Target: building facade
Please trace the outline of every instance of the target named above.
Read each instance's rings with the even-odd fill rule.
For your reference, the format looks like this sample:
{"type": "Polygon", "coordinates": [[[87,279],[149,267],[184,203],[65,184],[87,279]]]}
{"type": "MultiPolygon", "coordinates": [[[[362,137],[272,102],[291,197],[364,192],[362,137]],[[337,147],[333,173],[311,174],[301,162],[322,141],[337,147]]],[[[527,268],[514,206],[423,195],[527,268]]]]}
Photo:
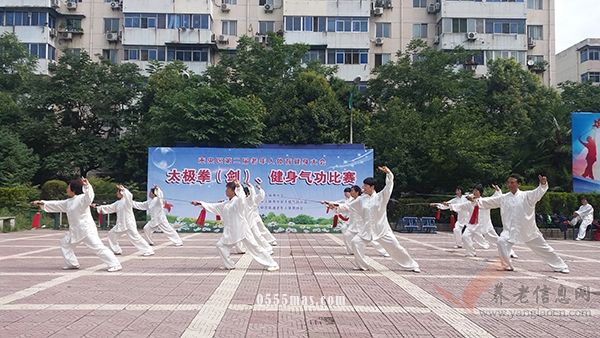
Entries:
{"type": "Polygon", "coordinates": [[[554,84],[554,0],[3,0],[0,5],[0,32],[9,31],[15,32],[33,54],[40,58],[38,72],[47,73],[48,63],[53,62],[63,53],[86,51],[95,59],[105,59],[115,62],[132,62],[145,69],[150,60],[165,61],[181,60],[194,72],[202,72],[209,65],[218,61],[220,55],[235,53],[238,38],[246,34],[266,43],[268,32],[281,32],[287,43],[305,43],[311,48],[305,59],[338,66],[338,76],[349,81],[355,80],[366,81],[374,68],[395,58],[398,50],[403,50],[412,39],[421,39],[441,50],[448,50],[460,46],[474,51],[477,55],[464,66],[471,67],[479,74],[485,74],[489,60],[512,57],[540,76],[546,84],[554,84]]]}
{"type": "Polygon", "coordinates": [[[589,38],[580,42],[557,54],[556,58],[557,66],[557,84],[568,81],[583,83],[584,82],[589,82],[600,85],[600,38],[589,38]]]}

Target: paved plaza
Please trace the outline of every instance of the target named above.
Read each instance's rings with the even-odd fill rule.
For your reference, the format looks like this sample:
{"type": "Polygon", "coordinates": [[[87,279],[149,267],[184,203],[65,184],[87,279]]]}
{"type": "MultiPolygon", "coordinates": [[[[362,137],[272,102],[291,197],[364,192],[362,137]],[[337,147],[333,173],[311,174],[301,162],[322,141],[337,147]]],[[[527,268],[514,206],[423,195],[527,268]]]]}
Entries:
{"type": "MultiPolygon", "coordinates": [[[[567,275],[555,273],[524,246],[514,246],[519,258],[514,272],[499,272],[496,248],[478,251],[478,257],[465,258],[462,250],[452,249],[453,241],[449,233],[427,234],[397,234],[399,239],[421,266],[422,274],[404,271],[388,258],[379,257],[372,248],[367,249],[374,271],[353,271],[353,257],[345,255],[341,235],[325,234],[276,234],[279,243],[273,255],[282,269],[273,273],[265,271],[247,255],[233,255],[237,269],[230,271],[221,270],[215,244],[220,235],[203,233],[183,234],[184,246],[175,248],[162,234],[156,234],[155,257],[141,257],[123,236],[122,272],[107,273],[99,259],[83,246],[76,248],[81,270],[64,271],[58,241],[65,234],[61,231],[39,230],[0,234],[0,337],[344,337],[596,337],[600,320],[600,242],[548,241],[569,265],[571,273],[567,275]]],[[[99,235],[107,243],[105,231],[99,235]]]]}

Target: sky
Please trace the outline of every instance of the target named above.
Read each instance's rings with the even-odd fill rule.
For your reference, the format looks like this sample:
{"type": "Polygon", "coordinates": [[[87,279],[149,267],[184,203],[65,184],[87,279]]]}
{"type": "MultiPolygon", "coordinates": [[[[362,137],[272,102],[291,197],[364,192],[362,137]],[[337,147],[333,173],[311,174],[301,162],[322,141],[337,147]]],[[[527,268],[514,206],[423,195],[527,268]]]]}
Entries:
{"type": "Polygon", "coordinates": [[[586,38],[600,38],[600,0],[555,0],[556,39],[556,52],[558,53],[579,42],[586,38]]]}

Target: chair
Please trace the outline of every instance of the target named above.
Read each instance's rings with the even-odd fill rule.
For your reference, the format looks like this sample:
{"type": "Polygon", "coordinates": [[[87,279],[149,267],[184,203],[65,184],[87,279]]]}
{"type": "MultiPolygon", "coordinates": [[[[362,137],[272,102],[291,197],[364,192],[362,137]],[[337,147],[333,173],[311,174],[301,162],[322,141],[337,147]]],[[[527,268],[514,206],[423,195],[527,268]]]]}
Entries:
{"type": "Polygon", "coordinates": [[[421,226],[423,232],[436,233],[437,231],[436,221],[434,217],[422,217],[420,218],[421,226]]]}
{"type": "Polygon", "coordinates": [[[403,227],[406,232],[420,231],[419,230],[419,224],[418,217],[403,217],[402,220],[403,227]]]}

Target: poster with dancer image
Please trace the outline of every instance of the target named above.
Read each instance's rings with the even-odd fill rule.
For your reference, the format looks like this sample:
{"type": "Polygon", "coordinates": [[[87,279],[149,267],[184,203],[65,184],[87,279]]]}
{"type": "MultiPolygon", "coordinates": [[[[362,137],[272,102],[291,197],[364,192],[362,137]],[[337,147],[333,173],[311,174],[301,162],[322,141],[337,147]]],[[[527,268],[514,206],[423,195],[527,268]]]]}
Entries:
{"type": "MultiPolygon", "coordinates": [[[[325,207],[318,202],[322,200],[344,200],[343,188],[355,185],[362,186],[362,179],[373,175],[373,149],[367,149],[362,145],[332,145],[291,147],[274,145],[257,148],[219,148],[163,147],[149,148],[148,165],[148,188],[156,184],[162,189],[169,208],[168,217],[171,222],[192,225],[198,216],[201,209],[190,204],[191,200],[200,200],[208,202],[217,202],[225,199],[225,187],[227,183],[236,180],[243,182],[247,180],[256,185],[255,179],[259,178],[266,195],[259,209],[265,223],[279,226],[292,224],[321,225],[331,225],[332,213],[327,213],[325,207]]],[[[209,215],[208,218],[215,219],[215,215],[209,215]]]]}
{"type": "Polygon", "coordinates": [[[600,165],[597,160],[599,156],[597,144],[600,140],[600,113],[581,113],[572,113],[572,164],[573,186],[573,191],[578,193],[593,192],[600,192],[600,165]]]}

